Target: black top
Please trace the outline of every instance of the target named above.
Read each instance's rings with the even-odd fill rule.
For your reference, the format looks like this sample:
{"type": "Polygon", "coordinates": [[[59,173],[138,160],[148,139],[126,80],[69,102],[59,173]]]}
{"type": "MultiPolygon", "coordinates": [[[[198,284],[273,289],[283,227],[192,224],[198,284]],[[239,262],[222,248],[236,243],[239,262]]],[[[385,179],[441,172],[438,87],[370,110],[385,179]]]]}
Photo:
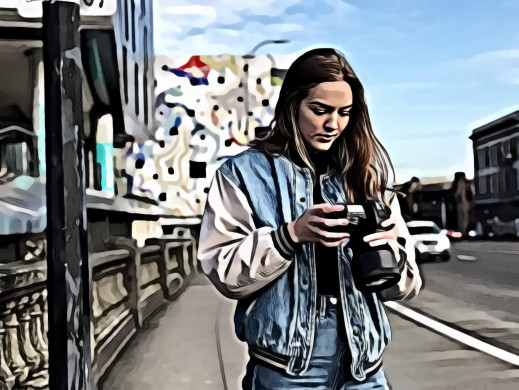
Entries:
{"type": "MultiPolygon", "coordinates": [[[[318,294],[327,295],[340,296],[337,247],[327,247],[317,242],[315,244],[315,257],[317,284],[317,290],[318,294]]],[[[319,204],[326,203],[322,197],[319,177],[326,172],[328,168],[329,158],[326,152],[321,152],[310,155],[313,163],[316,168],[316,183],[314,183],[313,198],[314,205],[319,204]]]]}

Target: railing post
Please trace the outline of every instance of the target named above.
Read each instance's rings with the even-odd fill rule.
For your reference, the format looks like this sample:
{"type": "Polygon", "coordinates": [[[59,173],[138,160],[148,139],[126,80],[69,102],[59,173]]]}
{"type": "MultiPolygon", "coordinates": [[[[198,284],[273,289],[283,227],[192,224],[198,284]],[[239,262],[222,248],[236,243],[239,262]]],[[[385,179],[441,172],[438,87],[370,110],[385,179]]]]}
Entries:
{"type": "Polygon", "coordinates": [[[84,156],[84,146],[80,43],[79,34],[79,0],[43,1],[43,43],[45,82],[45,114],[47,181],[47,213],[49,320],[49,384],[51,389],[90,389],[92,385],[90,338],[90,287],[91,273],[88,260],[85,201],[84,156]]]}

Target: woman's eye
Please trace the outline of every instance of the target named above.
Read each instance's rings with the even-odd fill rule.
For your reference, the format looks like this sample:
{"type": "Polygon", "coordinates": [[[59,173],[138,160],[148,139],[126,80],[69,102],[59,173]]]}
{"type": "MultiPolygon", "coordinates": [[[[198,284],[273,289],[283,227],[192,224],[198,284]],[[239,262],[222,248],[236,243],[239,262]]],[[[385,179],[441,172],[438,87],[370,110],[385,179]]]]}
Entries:
{"type": "Polygon", "coordinates": [[[322,110],[311,110],[317,115],[323,115],[327,112],[326,111],[322,110]]]}
{"type": "Polygon", "coordinates": [[[345,111],[347,112],[340,112],[340,115],[344,117],[346,117],[350,115],[349,111],[345,111]]]}

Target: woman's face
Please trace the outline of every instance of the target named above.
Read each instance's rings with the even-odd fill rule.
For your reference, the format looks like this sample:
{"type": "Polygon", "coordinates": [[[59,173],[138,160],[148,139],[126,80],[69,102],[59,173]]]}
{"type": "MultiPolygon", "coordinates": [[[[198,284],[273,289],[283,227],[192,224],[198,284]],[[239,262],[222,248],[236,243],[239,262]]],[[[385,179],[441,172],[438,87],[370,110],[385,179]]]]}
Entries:
{"type": "Polygon", "coordinates": [[[352,91],[350,85],[345,81],[334,81],[332,82],[324,82],[311,89],[308,95],[301,103],[298,120],[298,125],[304,139],[311,148],[311,152],[323,151],[327,151],[347,126],[353,101],[352,91]]]}

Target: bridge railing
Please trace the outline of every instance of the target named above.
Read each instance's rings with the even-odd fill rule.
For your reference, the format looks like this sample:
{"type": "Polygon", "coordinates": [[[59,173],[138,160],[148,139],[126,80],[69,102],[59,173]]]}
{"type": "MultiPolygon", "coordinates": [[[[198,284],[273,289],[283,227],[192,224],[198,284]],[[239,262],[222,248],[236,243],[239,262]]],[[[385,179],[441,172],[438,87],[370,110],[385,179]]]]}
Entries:
{"type": "MultiPolygon", "coordinates": [[[[191,227],[175,226],[172,231],[162,237],[145,240],[145,246],[138,246],[136,240],[129,236],[108,234],[100,244],[99,238],[103,236],[94,234],[89,241],[90,252],[89,256],[92,272],[91,290],[92,294],[91,327],[92,363],[95,383],[99,382],[103,376],[120,355],[130,340],[145,324],[147,319],[170,300],[177,298],[184,290],[193,276],[197,273],[195,260],[196,238],[191,227]]],[[[35,261],[19,260],[0,263],[0,389],[42,389],[48,387],[48,366],[46,261],[41,259],[35,261]]],[[[108,217],[105,222],[111,224],[108,217]]],[[[105,231],[110,232],[109,226],[105,231]]]]}

